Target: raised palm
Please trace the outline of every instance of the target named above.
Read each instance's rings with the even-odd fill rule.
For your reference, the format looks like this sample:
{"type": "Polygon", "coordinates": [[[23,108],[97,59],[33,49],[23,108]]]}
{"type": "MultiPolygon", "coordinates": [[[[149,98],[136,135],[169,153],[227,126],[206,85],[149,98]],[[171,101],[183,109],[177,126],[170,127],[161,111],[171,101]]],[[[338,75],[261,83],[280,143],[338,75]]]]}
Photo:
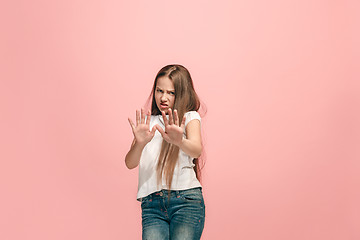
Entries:
{"type": "Polygon", "coordinates": [[[141,115],[139,110],[136,110],[136,126],[133,122],[129,117],[128,120],[132,129],[135,138],[137,143],[145,145],[153,138],[157,127],[153,127],[150,132],[150,120],[151,114],[150,109],[147,114],[146,121],[145,120],[145,113],[144,109],[141,109],[141,115]]]}
{"type": "Polygon", "coordinates": [[[162,111],[162,115],[164,122],[165,127],[165,131],[158,125],[156,125],[157,130],[161,133],[162,137],[168,142],[172,144],[178,145],[182,142],[184,129],[185,125],[185,115],[183,118],[181,123],[179,123],[179,120],[177,110],[174,110],[174,117],[171,110],[169,107],[169,121],[166,117],[165,112],[162,111]]]}

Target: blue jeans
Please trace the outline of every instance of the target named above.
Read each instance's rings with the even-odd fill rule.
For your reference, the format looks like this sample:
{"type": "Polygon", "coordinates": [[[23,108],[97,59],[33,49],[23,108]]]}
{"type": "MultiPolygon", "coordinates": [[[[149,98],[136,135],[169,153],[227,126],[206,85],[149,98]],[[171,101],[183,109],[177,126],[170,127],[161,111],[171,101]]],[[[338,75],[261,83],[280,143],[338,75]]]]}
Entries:
{"type": "Polygon", "coordinates": [[[204,227],[205,215],[205,207],[201,187],[186,190],[174,191],[170,191],[170,201],[168,198],[168,190],[162,190],[149,195],[141,199],[142,217],[142,240],[149,240],[199,240],[200,238],[204,227]]]}

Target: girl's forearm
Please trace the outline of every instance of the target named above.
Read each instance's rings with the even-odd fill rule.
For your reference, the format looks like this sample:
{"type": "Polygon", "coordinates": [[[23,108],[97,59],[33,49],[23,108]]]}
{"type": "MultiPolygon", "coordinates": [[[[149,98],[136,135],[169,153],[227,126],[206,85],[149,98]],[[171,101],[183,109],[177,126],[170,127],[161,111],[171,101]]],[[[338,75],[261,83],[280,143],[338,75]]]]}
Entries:
{"type": "Polygon", "coordinates": [[[140,161],[140,156],[141,158],[142,151],[145,146],[146,145],[137,144],[135,140],[125,158],[125,162],[126,166],[130,169],[132,169],[138,166],[140,161]]]}
{"type": "Polygon", "coordinates": [[[200,157],[202,150],[202,146],[200,142],[194,141],[188,140],[190,139],[183,138],[182,142],[178,145],[180,149],[188,155],[193,158],[197,158],[200,157]]]}

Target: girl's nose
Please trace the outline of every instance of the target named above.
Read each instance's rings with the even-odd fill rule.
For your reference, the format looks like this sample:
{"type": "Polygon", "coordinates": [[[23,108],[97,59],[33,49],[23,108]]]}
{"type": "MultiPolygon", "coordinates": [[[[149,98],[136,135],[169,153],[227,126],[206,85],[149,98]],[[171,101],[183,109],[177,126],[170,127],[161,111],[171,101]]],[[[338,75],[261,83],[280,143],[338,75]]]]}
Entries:
{"type": "Polygon", "coordinates": [[[166,101],[167,99],[166,94],[163,94],[161,97],[162,102],[163,101],[166,101]]]}

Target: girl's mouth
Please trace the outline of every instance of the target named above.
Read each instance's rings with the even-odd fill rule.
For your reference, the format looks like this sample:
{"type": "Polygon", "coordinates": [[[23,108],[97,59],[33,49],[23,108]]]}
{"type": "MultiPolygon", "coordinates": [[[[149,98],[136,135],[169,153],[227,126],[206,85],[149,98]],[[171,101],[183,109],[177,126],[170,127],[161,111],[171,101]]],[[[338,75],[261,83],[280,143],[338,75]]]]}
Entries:
{"type": "Polygon", "coordinates": [[[162,108],[167,108],[169,106],[167,104],[161,103],[160,106],[162,108]]]}

